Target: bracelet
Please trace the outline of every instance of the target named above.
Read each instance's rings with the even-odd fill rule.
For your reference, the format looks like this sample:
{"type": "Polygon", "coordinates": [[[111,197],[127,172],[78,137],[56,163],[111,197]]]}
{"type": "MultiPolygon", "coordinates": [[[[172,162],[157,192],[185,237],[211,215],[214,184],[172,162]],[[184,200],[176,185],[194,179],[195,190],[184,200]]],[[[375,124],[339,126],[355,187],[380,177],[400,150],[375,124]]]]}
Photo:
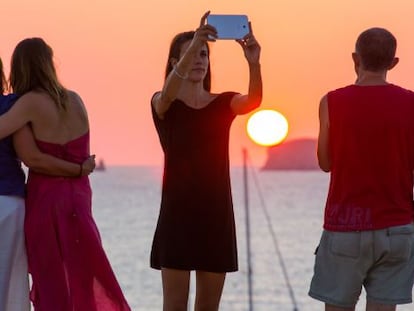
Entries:
{"type": "Polygon", "coordinates": [[[176,68],[176,66],[174,66],[172,71],[173,71],[174,74],[181,79],[184,80],[188,78],[188,74],[187,74],[184,76],[179,73],[176,68]]]}
{"type": "Polygon", "coordinates": [[[83,168],[83,163],[80,163],[80,169],[79,173],[77,177],[81,177],[82,176],[83,168]]]}

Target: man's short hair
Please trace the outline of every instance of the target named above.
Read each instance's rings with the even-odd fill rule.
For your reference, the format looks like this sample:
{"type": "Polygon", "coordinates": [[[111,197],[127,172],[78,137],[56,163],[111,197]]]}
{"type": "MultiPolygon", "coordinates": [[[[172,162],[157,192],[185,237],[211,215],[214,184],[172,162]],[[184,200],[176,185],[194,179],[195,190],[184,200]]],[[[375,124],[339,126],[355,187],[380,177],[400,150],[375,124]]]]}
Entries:
{"type": "Polygon", "coordinates": [[[395,56],[397,43],[396,38],[387,29],[375,27],[366,30],[360,34],[356,42],[355,50],[360,56],[363,68],[366,70],[375,72],[385,70],[389,68],[395,56]]]}

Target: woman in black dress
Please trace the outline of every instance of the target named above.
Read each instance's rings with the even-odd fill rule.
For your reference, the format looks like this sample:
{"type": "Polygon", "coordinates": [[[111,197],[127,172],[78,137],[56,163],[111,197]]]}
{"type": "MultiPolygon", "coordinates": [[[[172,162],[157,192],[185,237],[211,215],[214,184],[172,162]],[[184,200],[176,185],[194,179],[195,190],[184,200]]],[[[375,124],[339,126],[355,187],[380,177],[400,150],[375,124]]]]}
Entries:
{"type": "Polygon", "coordinates": [[[208,41],[215,41],[217,29],[205,23],[209,11],[201,19],[200,26],[197,30],[178,34],[171,43],[163,89],[155,93],[151,101],[153,118],[165,156],[162,196],[160,213],[151,251],[151,267],[161,270],[164,300],[164,311],[175,310],[187,310],[190,275],[190,271],[196,270],[196,287],[195,310],[218,310],[226,273],[238,270],[235,228],[230,182],[228,148],[230,127],[236,115],[247,113],[260,106],[262,98],[262,84],[260,66],[260,46],[251,32],[241,40],[236,40],[241,46],[249,66],[250,77],[248,94],[244,95],[234,92],[225,92],[217,95],[210,92],[211,82],[208,41]]]}

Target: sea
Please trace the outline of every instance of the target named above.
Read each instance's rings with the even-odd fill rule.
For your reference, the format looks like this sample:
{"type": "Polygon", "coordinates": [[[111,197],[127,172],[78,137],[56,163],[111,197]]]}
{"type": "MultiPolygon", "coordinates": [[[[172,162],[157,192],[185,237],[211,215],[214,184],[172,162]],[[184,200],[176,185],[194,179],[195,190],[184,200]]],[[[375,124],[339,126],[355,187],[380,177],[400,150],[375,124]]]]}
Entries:
{"type": "MultiPolygon", "coordinates": [[[[227,274],[220,307],[221,311],[266,311],[270,310],[285,311],[315,311],[324,309],[323,303],[308,297],[309,286],[313,271],[314,253],[322,231],[323,210],[329,182],[329,175],[320,171],[302,171],[262,170],[256,167],[231,167],[231,176],[238,246],[239,271],[227,274]],[[250,244],[250,253],[246,252],[250,244]]],[[[93,214],[101,235],[104,248],[123,291],[133,311],[162,311],[162,289],[160,271],[149,268],[149,257],[153,235],[158,217],[161,193],[162,168],[149,166],[110,166],[104,171],[95,171],[90,177],[93,194],[93,214]]],[[[189,310],[193,310],[195,287],[195,276],[191,275],[189,310]]],[[[365,310],[365,294],[363,291],[356,310],[360,311],[365,310]]],[[[404,311],[413,310],[413,304],[400,306],[396,310],[404,311]]]]}

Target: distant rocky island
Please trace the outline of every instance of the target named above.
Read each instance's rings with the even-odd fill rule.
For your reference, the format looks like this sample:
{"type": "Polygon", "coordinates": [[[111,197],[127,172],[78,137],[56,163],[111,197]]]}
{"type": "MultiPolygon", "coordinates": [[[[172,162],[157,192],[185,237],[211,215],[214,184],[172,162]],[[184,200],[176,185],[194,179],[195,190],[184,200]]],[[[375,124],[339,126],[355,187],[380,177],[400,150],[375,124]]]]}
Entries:
{"type": "Polygon", "coordinates": [[[317,148],[317,140],[312,138],[305,138],[301,139],[298,139],[287,141],[279,145],[268,148],[268,155],[265,164],[261,169],[268,170],[319,170],[316,152],[317,148]]]}

